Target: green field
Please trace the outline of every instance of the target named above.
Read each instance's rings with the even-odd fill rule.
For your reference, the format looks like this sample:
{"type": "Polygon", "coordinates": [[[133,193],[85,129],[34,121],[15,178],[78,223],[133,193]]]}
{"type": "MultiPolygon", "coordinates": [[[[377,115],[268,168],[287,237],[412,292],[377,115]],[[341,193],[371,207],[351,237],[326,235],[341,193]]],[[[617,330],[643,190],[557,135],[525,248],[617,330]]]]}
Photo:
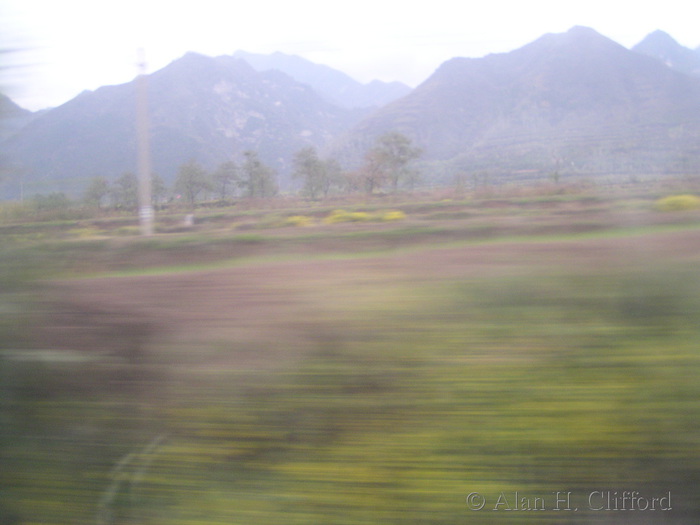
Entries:
{"type": "Polygon", "coordinates": [[[133,218],[120,216],[31,220],[6,218],[0,225],[5,250],[0,253],[0,418],[0,523],[86,523],[199,524],[698,523],[700,475],[700,210],[660,212],[653,207],[662,190],[633,188],[609,190],[588,187],[561,191],[511,191],[478,196],[413,195],[331,203],[280,202],[197,211],[195,225],[185,229],[176,210],[159,216],[155,236],[140,239],[133,218]]]}

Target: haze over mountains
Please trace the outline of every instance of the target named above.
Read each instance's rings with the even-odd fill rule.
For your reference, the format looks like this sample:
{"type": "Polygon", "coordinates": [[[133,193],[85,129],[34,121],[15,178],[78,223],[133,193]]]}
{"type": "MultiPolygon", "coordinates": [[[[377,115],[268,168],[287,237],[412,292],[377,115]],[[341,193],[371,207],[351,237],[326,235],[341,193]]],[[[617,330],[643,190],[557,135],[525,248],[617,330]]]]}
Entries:
{"type": "Polygon", "coordinates": [[[32,120],[33,116],[32,112],[22,108],[15,103],[8,97],[0,93],[0,140],[3,140],[15,134],[22,128],[32,120]]]}
{"type": "Polygon", "coordinates": [[[700,80],[670,69],[658,60],[627,49],[587,28],[575,27],[566,33],[546,35],[516,51],[477,59],[455,58],[446,62],[424,83],[407,96],[373,114],[353,130],[349,142],[360,152],[377,136],[390,130],[397,130],[411,137],[424,148],[428,159],[447,163],[450,172],[482,170],[503,174],[526,170],[591,174],[669,173],[700,169],[697,162],[700,144],[700,80]]]}
{"type": "Polygon", "coordinates": [[[694,50],[684,47],[679,44],[668,34],[662,31],[658,30],[649,35],[641,42],[632,48],[635,51],[657,59],[663,62],[672,69],[695,76],[700,76],[700,48],[694,50]]]}
{"type": "MultiPolygon", "coordinates": [[[[213,58],[193,53],[189,53],[148,77],[152,170],[171,182],[182,163],[194,159],[210,168],[230,159],[240,157],[245,150],[256,150],[264,160],[280,170],[284,170],[295,151],[309,145],[320,147],[359,120],[364,113],[341,108],[328,102],[307,85],[299,83],[279,71],[257,72],[244,61],[227,56],[213,58]]],[[[93,92],[86,92],[31,123],[4,144],[6,157],[25,168],[25,184],[35,183],[37,190],[51,187],[64,191],[78,191],[88,178],[98,175],[112,178],[129,171],[134,172],[137,164],[136,123],[137,87],[135,81],[127,84],[103,87],[93,92]]]]}
{"type": "MultiPolygon", "coordinates": [[[[494,181],[559,172],[564,176],[700,173],[700,70],[694,61],[700,54],[682,47],[666,34],[656,31],[631,51],[588,28],[576,27],[563,34],[549,34],[515,51],[473,59],[453,58],[413,91],[400,83],[359,84],[343,73],[281,53],[265,56],[242,52],[216,58],[190,53],[148,76],[153,170],[171,182],[181,164],[193,158],[210,169],[251,149],[281,173],[284,187],[294,153],[308,144],[337,157],[349,168],[357,166],[373,139],[387,131],[401,131],[423,149],[427,180],[448,180],[454,173],[490,172],[494,181]]],[[[135,124],[136,82],[85,92],[69,102],[33,118],[20,112],[20,126],[8,130],[0,152],[16,168],[0,188],[0,197],[17,197],[20,177],[28,194],[51,191],[79,192],[89,178],[100,174],[112,179],[136,167],[135,124]]]]}
{"type": "Polygon", "coordinates": [[[302,58],[277,52],[269,55],[255,54],[242,51],[236,51],[233,56],[246,61],[257,71],[279,70],[285,73],[299,82],[310,85],[320,94],[335,104],[348,109],[357,108],[378,108],[406,95],[410,92],[411,88],[400,82],[394,82],[388,83],[376,80],[368,84],[362,84],[343,73],[327,66],[315,64],[302,58]]]}

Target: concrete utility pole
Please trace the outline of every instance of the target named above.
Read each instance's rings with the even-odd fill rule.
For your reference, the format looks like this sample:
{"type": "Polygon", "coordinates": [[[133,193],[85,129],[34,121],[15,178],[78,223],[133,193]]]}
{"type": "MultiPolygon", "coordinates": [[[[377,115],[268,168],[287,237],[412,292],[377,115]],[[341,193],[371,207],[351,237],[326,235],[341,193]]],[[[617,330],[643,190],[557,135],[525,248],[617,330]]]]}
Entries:
{"type": "Polygon", "coordinates": [[[139,49],[139,75],[137,79],[137,126],[138,148],[138,189],[139,211],[139,221],[142,235],[149,236],[153,234],[154,211],[151,200],[151,188],[150,143],[148,105],[148,82],[146,72],[145,54],[143,49],[139,49]]]}

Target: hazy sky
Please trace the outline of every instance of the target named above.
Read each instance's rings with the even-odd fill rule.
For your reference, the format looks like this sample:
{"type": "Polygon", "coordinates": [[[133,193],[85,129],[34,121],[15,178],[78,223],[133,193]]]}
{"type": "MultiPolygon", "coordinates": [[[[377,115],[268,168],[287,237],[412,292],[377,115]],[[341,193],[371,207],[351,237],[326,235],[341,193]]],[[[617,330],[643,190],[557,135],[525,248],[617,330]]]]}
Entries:
{"type": "Polygon", "coordinates": [[[683,45],[694,48],[700,45],[700,29],[694,0],[642,2],[635,0],[446,0],[415,1],[399,0],[199,0],[192,2],[170,0],[3,0],[0,7],[2,47],[25,50],[3,54],[4,61],[14,66],[3,69],[3,89],[21,105],[31,110],[59,105],[86,89],[131,81],[137,73],[138,49],[144,47],[149,71],[156,71],[190,50],[213,56],[244,50],[261,53],[280,51],[334,67],[365,83],[375,78],[387,81],[400,80],[414,87],[427,78],[443,61],[456,56],[478,57],[521,47],[545,33],[563,32],[575,25],[589,26],[629,48],[655,29],[665,30],[683,45]]]}

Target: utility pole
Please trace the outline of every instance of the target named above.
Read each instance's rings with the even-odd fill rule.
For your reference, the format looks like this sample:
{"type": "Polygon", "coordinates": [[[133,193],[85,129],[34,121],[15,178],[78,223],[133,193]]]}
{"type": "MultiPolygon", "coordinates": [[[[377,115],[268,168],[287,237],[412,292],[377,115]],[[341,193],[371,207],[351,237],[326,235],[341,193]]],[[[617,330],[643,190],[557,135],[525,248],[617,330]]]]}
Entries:
{"type": "Polygon", "coordinates": [[[137,86],[137,116],[138,158],[138,189],[139,211],[139,222],[142,236],[149,236],[153,234],[154,211],[151,200],[151,190],[150,141],[148,106],[148,82],[146,72],[145,54],[143,49],[139,49],[139,74],[136,82],[137,86]]]}

